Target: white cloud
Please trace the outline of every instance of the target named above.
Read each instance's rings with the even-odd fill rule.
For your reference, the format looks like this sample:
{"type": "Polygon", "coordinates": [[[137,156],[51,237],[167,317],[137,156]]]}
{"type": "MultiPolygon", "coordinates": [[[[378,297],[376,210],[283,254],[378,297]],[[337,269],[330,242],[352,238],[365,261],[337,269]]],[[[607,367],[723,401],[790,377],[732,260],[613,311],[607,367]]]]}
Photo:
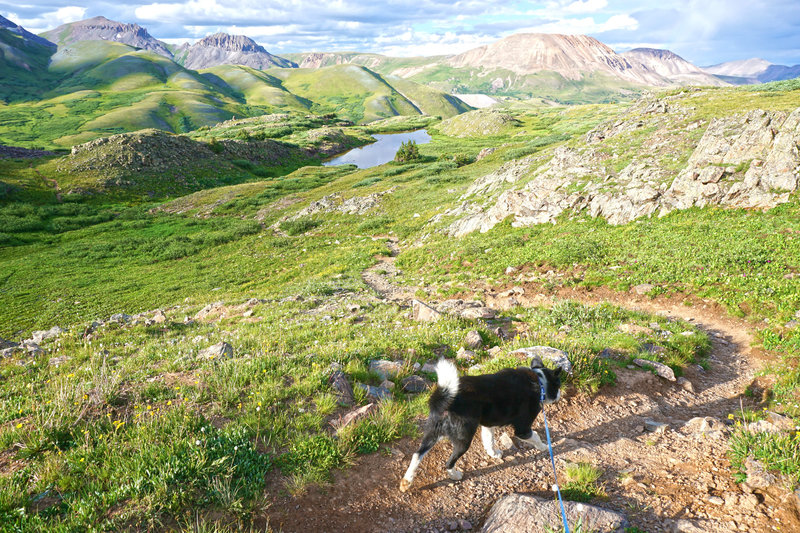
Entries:
{"type": "Polygon", "coordinates": [[[627,14],[615,15],[604,22],[597,23],[593,17],[575,18],[566,18],[536,26],[515,30],[515,33],[529,32],[544,33],[581,34],[595,34],[618,30],[636,30],[638,27],[638,21],[627,14]]]}
{"type": "Polygon", "coordinates": [[[15,23],[20,25],[32,33],[41,33],[65,23],[73,22],[85,18],[87,10],[87,7],[71,6],[64,6],[54,11],[46,12],[32,18],[23,18],[12,12],[0,12],[1,15],[15,23]]]}
{"type": "Polygon", "coordinates": [[[564,8],[564,12],[577,14],[590,13],[594,13],[600,11],[605,8],[608,4],[607,0],[584,0],[586,1],[576,0],[564,8]]]}

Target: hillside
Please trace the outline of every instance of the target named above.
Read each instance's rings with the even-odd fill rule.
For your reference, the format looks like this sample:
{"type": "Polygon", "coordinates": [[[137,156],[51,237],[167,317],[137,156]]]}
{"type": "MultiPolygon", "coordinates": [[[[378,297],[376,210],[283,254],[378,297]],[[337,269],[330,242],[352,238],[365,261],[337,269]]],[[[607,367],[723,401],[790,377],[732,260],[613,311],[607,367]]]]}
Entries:
{"type": "Polygon", "coordinates": [[[68,46],[83,41],[95,41],[100,40],[118,42],[136,48],[150,51],[168,58],[173,57],[166,44],[152,37],[146,29],[136,24],[128,24],[110,20],[101,16],[65,24],[43,33],[42,37],[51,41],[59,46],[68,46]]]}
{"type": "MultiPolygon", "coordinates": [[[[654,93],[635,103],[562,106],[537,101],[511,102],[449,118],[396,117],[361,126],[336,116],[294,112],[233,119],[180,136],[152,130],[102,137],[59,155],[31,152],[28,159],[0,158],[0,483],[0,522],[18,530],[197,530],[376,531],[478,530],[497,521],[497,506],[512,491],[525,493],[523,508],[551,495],[551,459],[498,428],[495,439],[502,458],[489,457],[477,442],[458,463],[463,480],[446,479],[441,467],[450,449],[440,443],[422,465],[412,491],[400,493],[398,483],[419,442],[436,359],[452,359],[462,374],[481,374],[528,364],[535,353],[552,365],[569,364],[560,402],[546,406],[558,474],[571,513],[600,509],[638,531],[708,531],[797,529],[793,494],[800,480],[800,447],[796,434],[800,316],[799,85],[793,81],[753,87],[684,88],[654,93]],[[370,141],[367,132],[402,131],[425,126],[432,137],[415,159],[367,168],[318,166],[322,156],[370,141]]],[[[318,106],[336,104],[309,69],[271,69],[267,74],[242,67],[241,92],[262,73],[272,88],[314,93],[318,106]]],[[[385,78],[356,65],[335,65],[325,78],[342,87],[368,87],[396,106],[409,105],[385,78]]]]}

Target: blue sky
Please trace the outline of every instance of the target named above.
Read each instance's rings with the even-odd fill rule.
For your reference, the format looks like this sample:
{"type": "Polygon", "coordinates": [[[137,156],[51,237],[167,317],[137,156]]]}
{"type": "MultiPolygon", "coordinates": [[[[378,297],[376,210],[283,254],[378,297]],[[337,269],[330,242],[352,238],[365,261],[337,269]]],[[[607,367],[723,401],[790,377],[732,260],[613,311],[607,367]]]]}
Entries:
{"type": "Polygon", "coordinates": [[[417,0],[413,3],[394,0],[333,0],[321,3],[317,0],[133,0],[123,3],[104,0],[86,1],[78,5],[72,0],[37,0],[33,2],[0,0],[0,14],[36,33],[70,22],[99,15],[123,22],[135,22],[147,28],[154,37],[173,43],[192,41],[218,31],[248,35],[274,53],[351,50],[402,56],[459,53],[514,33],[531,32],[589,34],[620,52],[641,46],[669,49],[699,66],[758,56],[774,63],[794,65],[800,63],[800,0],[661,0],[657,2],[618,0],[557,0],[542,2],[517,2],[486,0],[417,0]]]}

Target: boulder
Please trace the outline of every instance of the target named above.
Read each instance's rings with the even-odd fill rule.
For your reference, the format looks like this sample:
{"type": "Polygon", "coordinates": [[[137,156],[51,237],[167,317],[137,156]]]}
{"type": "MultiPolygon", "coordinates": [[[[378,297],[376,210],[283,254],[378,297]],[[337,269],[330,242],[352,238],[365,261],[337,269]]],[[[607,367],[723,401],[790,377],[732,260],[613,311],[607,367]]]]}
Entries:
{"type": "Polygon", "coordinates": [[[415,320],[425,322],[431,322],[439,320],[441,318],[442,314],[432,307],[418,300],[414,299],[412,301],[412,318],[415,320]]]}
{"type": "Polygon", "coordinates": [[[389,399],[393,396],[390,390],[383,387],[376,387],[360,383],[355,384],[360,388],[366,392],[368,397],[377,400],[385,399],[389,399]]]}
{"type": "Polygon", "coordinates": [[[478,319],[494,319],[497,315],[496,311],[487,307],[472,307],[463,310],[460,314],[462,318],[473,320],[478,319]]]}
{"type": "MultiPolygon", "coordinates": [[[[482,533],[545,533],[561,530],[562,526],[559,504],[551,499],[547,500],[520,494],[510,494],[503,497],[494,504],[481,530],[482,533]]],[[[583,530],[595,533],[623,533],[629,524],[625,516],[617,512],[586,504],[564,500],[565,510],[569,524],[581,523],[583,530]]]]}
{"type": "Polygon", "coordinates": [[[458,351],[456,355],[456,360],[471,363],[476,359],[476,353],[471,350],[468,350],[462,347],[458,351]]]}
{"type": "Polygon", "coordinates": [[[32,340],[37,344],[41,344],[43,341],[51,339],[56,338],[62,334],[66,330],[64,330],[58,326],[55,326],[48,330],[33,331],[32,336],[32,340]]]}
{"type": "Polygon", "coordinates": [[[403,363],[394,361],[384,360],[371,360],[369,363],[369,371],[375,373],[383,380],[396,377],[403,371],[403,363]]]}
{"type": "Polygon", "coordinates": [[[126,324],[132,320],[133,316],[123,313],[115,313],[109,318],[109,322],[120,323],[126,324]]]}
{"type": "Polygon", "coordinates": [[[639,295],[645,295],[655,289],[655,285],[646,283],[644,284],[640,284],[633,287],[632,291],[639,295]]]}
{"type": "Polygon", "coordinates": [[[673,370],[668,366],[664,364],[659,362],[642,359],[633,359],[633,363],[641,367],[646,368],[650,367],[654,369],[659,376],[670,381],[676,381],[676,379],[673,370]]]}
{"type": "Polygon", "coordinates": [[[747,457],[744,462],[746,473],[746,484],[750,487],[757,489],[766,489],[773,485],[777,482],[777,477],[768,471],[762,463],[752,457],[747,457]]]}
{"type": "Polygon", "coordinates": [[[483,342],[480,333],[476,330],[470,330],[466,335],[464,341],[464,346],[471,350],[476,350],[482,348],[483,342]]]}
{"type": "Polygon", "coordinates": [[[333,389],[336,390],[340,402],[349,405],[354,404],[354,397],[353,390],[347,378],[346,374],[337,368],[332,373],[328,380],[333,389]]]}
{"type": "Polygon", "coordinates": [[[548,361],[568,373],[572,371],[572,364],[569,359],[567,352],[554,348],[546,346],[535,346],[531,347],[521,348],[513,351],[510,355],[522,355],[526,356],[529,362],[533,359],[537,357],[544,361],[548,361]]]}
{"type": "Polygon", "coordinates": [[[339,433],[342,429],[355,422],[368,416],[378,410],[378,405],[375,403],[369,403],[369,404],[353,410],[330,422],[331,426],[339,433]]]}
{"type": "Polygon", "coordinates": [[[401,381],[403,391],[410,393],[420,393],[426,391],[430,387],[430,383],[422,377],[416,375],[412,375],[405,378],[401,381]]]}
{"type": "Polygon", "coordinates": [[[216,359],[232,358],[234,353],[233,347],[226,342],[221,342],[204,349],[199,352],[198,357],[211,360],[216,359]]]}

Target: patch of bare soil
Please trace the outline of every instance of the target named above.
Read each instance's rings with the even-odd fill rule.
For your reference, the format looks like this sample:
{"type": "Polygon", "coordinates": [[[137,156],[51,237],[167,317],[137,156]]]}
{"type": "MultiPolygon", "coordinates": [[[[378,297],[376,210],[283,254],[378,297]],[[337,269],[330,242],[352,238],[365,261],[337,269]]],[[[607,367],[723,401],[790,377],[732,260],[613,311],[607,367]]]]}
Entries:
{"type": "MultiPolygon", "coordinates": [[[[685,374],[693,386],[693,393],[642,370],[620,369],[617,386],[604,388],[594,396],[567,390],[559,403],[547,408],[560,482],[564,482],[564,466],[569,462],[590,462],[604,471],[600,481],[607,496],[590,502],[625,514],[633,526],[649,532],[674,531],[679,520],[696,528],[690,531],[722,532],[739,531],[800,531],[800,525],[793,501],[772,495],[744,490],[733,480],[727,459],[726,416],[741,407],[758,408],[757,400],[743,395],[764,355],[751,348],[753,340],[748,323],[727,316],[720,307],[699,301],[688,307],[676,299],[644,297],[601,290],[590,292],[561,289],[554,295],[590,302],[610,301],[618,305],[691,321],[711,335],[712,347],[708,369],[692,365],[685,374]],[[695,417],[714,417],[719,423],[714,431],[704,433],[686,422],[695,417]],[[645,429],[645,418],[668,425],[664,432],[650,432],[645,429]]],[[[421,465],[413,488],[404,494],[397,488],[419,440],[402,439],[389,451],[359,458],[356,466],[336,474],[331,486],[313,489],[299,498],[283,497],[275,501],[269,513],[271,526],[284,532],[305,531],[423,532],[479,529],[492,505],[503,495],[516,492],[552,498],[553,475],[548,455],[529,448],[517,441],[499,460],[487,457],[478,438],[458,465],[465,472],[462,482],[449,481],[443,468],[451,446],[445,441],[436,446],[421,465]]],[[[408,299],[407,292],[385,280],[393,265],[393,256],[364,272],[364,280],[386,300],[408,299]]],[[[555,296],[539,293],[540,286],[528,285],[523,296],[515,295],[521,305],[534,305],[555,296]]],[[[504,308],[500,290],[487,288],[487,303],[504,308]]],[[[533,428],[543,434],[541,416],[533,428]]]]}

